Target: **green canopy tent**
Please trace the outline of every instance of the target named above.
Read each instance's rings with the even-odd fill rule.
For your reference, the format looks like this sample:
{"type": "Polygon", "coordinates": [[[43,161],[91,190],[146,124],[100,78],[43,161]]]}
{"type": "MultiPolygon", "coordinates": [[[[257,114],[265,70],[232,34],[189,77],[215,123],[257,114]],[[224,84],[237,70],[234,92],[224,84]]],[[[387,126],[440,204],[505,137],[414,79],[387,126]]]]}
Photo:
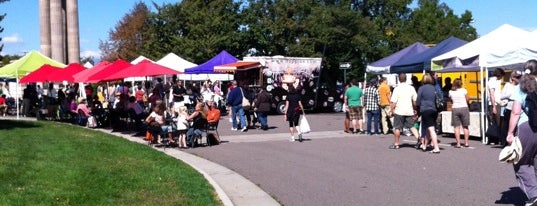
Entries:
{"type": "Polygon", "coordinates": [[[31,51],[21,58],[12,63],[0,68],[0,77],[10,77],[18,79],[41,67],[42,65],[47,64],[58,67],[64,68],[66,65],[47,57],[40,53],[36,51],[31,51]]]}
{"type": "MultiPolygon", "coordinates": [[[[67,66],[64,64],[54,60],[36,51],[31,51],[21,58],[10,64],[4,66],[0,68],[0,77],[5,77],[16,78],[17,83],[16,94],[16,98],[20,97],[19,90],[19,79],[24,76],[40,68],[42,65],[47,64],[54,66],[63,68],[67,66]]],[[[15,101],[17,106],[15,107],[19,108],[19,101],[15,101]]],[[[17,108],[17,120],[19,117],[19,111],[17,108]]]]}

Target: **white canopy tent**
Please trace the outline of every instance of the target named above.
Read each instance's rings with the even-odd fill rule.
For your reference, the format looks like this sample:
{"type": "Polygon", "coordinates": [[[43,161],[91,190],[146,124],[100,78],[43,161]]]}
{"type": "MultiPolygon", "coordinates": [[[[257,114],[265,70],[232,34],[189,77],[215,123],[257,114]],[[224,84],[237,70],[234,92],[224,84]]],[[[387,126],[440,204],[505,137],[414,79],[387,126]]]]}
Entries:
{"type": "MultiPolygon", "coordinates": [[[[504,24],[491,32],[467,44],[456,49],[433,58],[431,62],[431,67],[433,71],[442,72],[479,71],[480,71],[480,79],[484,79],[487,70],[499,67],[505,67],[516,68],[525,62],[530,59],[537,59],[537,38],[527,31],[507,24],[504,24]]],[[[483,143],[487,142],[487,138],[484,135],[488,125],[481,120],[481,134],[483,143]]],[[[485,102],[481,100],[481,119],[484,120],[485,114],[485,102]]],[[[485,89],[481,83],[480,96],[484,97],[485,89]]]]}
{"type": "Polygon", "coordinates": [[[156,63],[181,72],[182,73],[178,75],[178,79],[182,80],[199,81],[203,81],[209,79],[214,82],[216,80],[222,81],[226,81],[233,80],[233,75],[223,73],[213,74],[184,74],[185,69],[194,67],[198,65],[188,61],[184,59],[173,53],[169,53],[161,59],[156,62],[156,63]]]}

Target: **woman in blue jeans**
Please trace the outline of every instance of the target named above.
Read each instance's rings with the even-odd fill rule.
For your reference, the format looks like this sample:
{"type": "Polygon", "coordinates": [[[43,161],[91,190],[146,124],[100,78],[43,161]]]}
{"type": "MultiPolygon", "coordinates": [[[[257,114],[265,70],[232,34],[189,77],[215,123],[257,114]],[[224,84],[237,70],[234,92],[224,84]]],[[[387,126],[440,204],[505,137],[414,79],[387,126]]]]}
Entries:
{"type": "Polygon", "coordinates": [[[256,96],[253,106],[255,111],[257,115],[257,117],[261,125],[261,129],[266,130],[268,130],[267,115],[269,111],[270,113],[271,107],[271,102],[272,96],[265,90],[263,86],[262,86],[260,90],[256,96]]]}

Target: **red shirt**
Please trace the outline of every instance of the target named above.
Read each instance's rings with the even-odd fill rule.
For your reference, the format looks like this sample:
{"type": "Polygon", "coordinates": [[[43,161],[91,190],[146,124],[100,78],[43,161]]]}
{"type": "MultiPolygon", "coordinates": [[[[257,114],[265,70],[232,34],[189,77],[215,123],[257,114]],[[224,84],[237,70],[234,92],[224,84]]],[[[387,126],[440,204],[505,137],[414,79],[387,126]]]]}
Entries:
{"type": "Polygon", "coordinates": [[[135,98],[137,102],[139,102],[143,101],[143,96],[145,92],[142,90],[137,90],[135,94],[135,98]]]}
{"type": "Polygon", "coordinates": [[[0,105],[2,105],[6,104],[6,99],[2,97],[0,97],[0,105]]]}

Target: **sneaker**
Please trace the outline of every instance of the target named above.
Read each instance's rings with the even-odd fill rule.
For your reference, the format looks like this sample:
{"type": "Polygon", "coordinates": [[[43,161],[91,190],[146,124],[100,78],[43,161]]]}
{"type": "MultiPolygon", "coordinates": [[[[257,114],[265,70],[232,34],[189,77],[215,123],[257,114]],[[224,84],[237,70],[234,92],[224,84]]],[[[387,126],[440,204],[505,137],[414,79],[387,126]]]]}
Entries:
{"type": "Polygon", "coordinates": [[[245,127],[241,129],[241,132],[246,132],[247,131],[247,127],[245,127]]]}
{"type": "Polygon", "coordinates": [[[298,134],[299,142],[302,142],[303,141],[302,134],[300,133],[298,134]]]}
{"type": "Polygon", "coordinates": [[[294,142],[295,140],[294,136],[291,136],[290,138],[290,142],[294,142]]]}
{"type": "Polygon", "coordinates": [[[237,128],[233,128],[232,126],[231,130],[233,131],[237,131],[237,128]]]}
{"type": "Polygon", "coordinates": [[[537,197],[534,197],[532,198],[527,201],[526,200],[525,206],[536,206],[537,204],[537,197]]]}

